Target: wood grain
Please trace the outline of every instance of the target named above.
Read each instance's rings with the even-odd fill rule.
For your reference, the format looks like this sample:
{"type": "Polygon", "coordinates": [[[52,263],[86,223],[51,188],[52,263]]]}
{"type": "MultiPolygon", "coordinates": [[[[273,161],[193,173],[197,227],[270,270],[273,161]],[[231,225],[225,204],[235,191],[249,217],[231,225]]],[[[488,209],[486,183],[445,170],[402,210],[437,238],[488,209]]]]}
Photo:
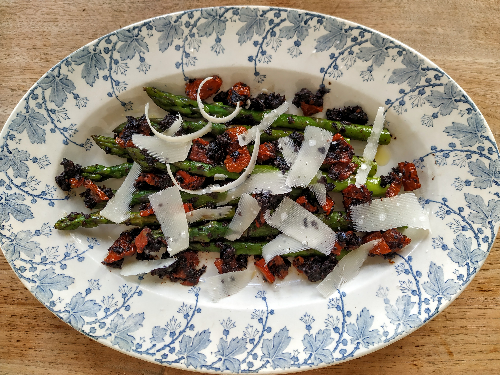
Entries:
{"type": "MultiPolygon", "coordinates": [[[[330,14],[357,22],[392,36],[419,51],[443,68],[471,97],[483,113],[498,142],[500,138],[500,49],[498,36],[500,32],[500,6],[498,0],[388,1],[375,0],[295,1],[274,1],[272,5],[298,8],[330,14]]],[[[2,0],[0,6],[0,123],[4,123],[16,104],[37,79],[61,59],[83,45],[102,35],[132,23],[161,14],[204,6],[245,4],[249,1],[162,1],[74,0],[28,1],[2,0]]],[[[378,374],[430,374],[434,373],[461,374],[468,373],[495,374],[500,372],[500,272],[498,268],[500,241],[497,240],[484,266],[470,285],[453,304],[432,321],[409,336],[383,349],[359,359],[323,369],[307,371],[310,375],[371,373],[378,374]]],[[[124,355],[91,340],[62,322],[37,301],[15,276],[4,258],[0,257],[0,374],[157,374],[182,375],[190,372],[166,368],[124,355]]],[[[253,1],[253,5],[267,5],[262,1],[253,1]]]]}

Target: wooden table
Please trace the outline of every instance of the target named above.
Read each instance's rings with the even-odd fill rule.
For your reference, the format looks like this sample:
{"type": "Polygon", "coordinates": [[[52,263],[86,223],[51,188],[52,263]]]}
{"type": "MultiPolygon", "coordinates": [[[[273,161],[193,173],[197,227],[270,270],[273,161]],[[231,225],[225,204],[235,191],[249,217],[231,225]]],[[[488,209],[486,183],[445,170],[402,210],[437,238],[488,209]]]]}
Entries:
{"type": "MultiPolygon", "coordinates": [[[[363,0],[324,0],[292,1],[280,0],[272,3],[276,6],[299,8],[338,16],[381,31],[413,47],[443,68],[471,97],[483,113],[496,138],[500,141],[500,20],[500,3],[496,0],[397,1],[363,0]]],[[[4,0],[0,2],[0,124],[4,124],[16,104],[37,79],[60,60],[81,46],[102,35],[132,23],[155,16],[185,9],[207,6],[247,4],[239,0],[197,1],[191,0],[181,1],[55,0],[46,1],[4,0]]],[[[335,374],[371,373],[378,374],[463,373],[491,374],[500,372],[500,281],[499,256],[500,240],[497,240],[484,266],[470,285],[450,307],[419,330],[386,348],[356,360],[325,369],[311,370],[307,374],[335,374]]],[[[162,367],[127,356],[93,341],[62,322],[37,301],[15,276],[4,257],[0,255],[0,374],[184,374],[189,372],[162,367]]],[[[253,1],[253,5],[266,5],[266,1],[253,1]]]]}

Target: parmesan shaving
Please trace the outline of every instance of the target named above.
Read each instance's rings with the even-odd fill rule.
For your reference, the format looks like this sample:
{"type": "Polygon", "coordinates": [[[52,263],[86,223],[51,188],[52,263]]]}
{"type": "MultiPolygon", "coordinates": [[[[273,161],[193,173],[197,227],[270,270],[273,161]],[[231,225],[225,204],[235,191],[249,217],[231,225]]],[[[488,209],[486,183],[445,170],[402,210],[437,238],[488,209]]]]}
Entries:
{"type": "Polygon", "coordinates": [[[326,186],[327,185],[319,183],[315,183],[308,186],[310,190],[314,193],[317,199],[319,204],[323,206],[327,203],[327,198],[326,200],[327,195],[326,186]]]}
{"type": "Polygon", "coordinates": [[[217,181],[224,180],[228,177],[224,174],[220,174],[218,173],[214,175],[214,180],[217,181]]]}
{"type": "Polygon", "coordinates": [[[293,164],[297,158],[298,153],[299,152],[295,150],[295,145],[293,141],[290,137],[283,137],[278,139],[278,147],[279,147],[286,162],[289,166],[293,164]]]}
{"type": "Polygon", "coordinates": [[[284,255],[295,252],[304,250],[310,248],[304,245],[299,241],[288,236],[283,234],[280,234],[274,239],[263,246],[262,251],[262,255],[267,263],[271,260],[276,256],[280,255],[284,255]]]}
{"type": "Polygon", "coordinates": [[[363,152],[363,156],[364,162],[360,166],[356,174],[356,181],[355,185],[358,187],[365,184],[371,167],[365,162],[373,161],[376,155],[379,141],[380,135],[383,129],[384,119],[385,121],[384,107],[379,107],[372,129],[371,133],[368,139],[365,147],[363,152]]]}
{"type": "Polygon", "coordinates": [[[215,302],[235,294],[247,286],[255,275],[255,270],[248,269],[243,271],[230,272],[214,276],[208,277],[205,279],[207,288],[213,302],[215,302]]]}
{"type": "Polygon", "coordinates": [[[100,210],[100,215],[115,223],[121,223],[130,217],[130,204],[132,199],[132,195],[135,190],[134,184],[140,173],[141,169],[140,165],[134,162],[127,176],[115,194],[107,203],[104,209],[100,210]]]}
{"type": "Polygon", "coordinates": [[[232,206],[224,206],[213,209],[211,208],[202,208],[191,211],[186,213],[186,218],[189,223],[205,220],[216,220],[228,217],[232,210],[232,206]]]}
{"type": "Polygon", "coordinates": [[[273,227],[278,229],[285,234],[300,242],[305,246],[318,250],[326,255],[330,254],[336,240],[336,235],[334,231],[314,215],[294,201],[286,197],[282,201],[271,217],[268,210],[266,213],[266,222],[273,227]]]}
{"type": "Polygon", "coordinates": [[[215,123],[222,123],[229,122],[237,116],[241,110],[240,103],[238,102],[234,111],[229,115],[225,117],[220,118],[216,117],[210,115],[205,111],[204,106],[200,98],[200,92],[203,85],[209,80],[214,77],[206,77],[200,84],[197,91],[197,101],[200,112],[205,119],[210,122],[215,123]]]}
{"type": "Polygon", "coordinates": [[[329,296],[346,283],[355,278],[367,257],[370,250],[381,240],[379,239],[367,243],[352,251],[343,257],[335,267],[317,287],[317,290],[326,298],[329,296]]]}
{"type": "MultiPolygon", "coordinates": [[[[180,114],[178,114],[177,118],[168,129],[163,132],[162,134],[168,136],[174,136],[176,132],[180,129],[183,123],[183,122],[182,118],[180,114]]],[[[147,106],[149,104],[148,102],[147,106]]]]}
{"type": "Polygon", "coordinates": [[[414,193],[406,193],[394,197],[378,199],[375,199],[370,202],[350,207],[350,213],[354,227],[358,231],[364,231],[369,232],[383,230],[404,226],[415,228],[430,229],[429,215],[423,209],[414,193]]]}
{"type": "Polygon", "coordinates": [[[304,140],[295,161],[292,165],[288,173],[287,184],[292,187],[296,186],[306,187],[315,176],[322,164],[327,154],[333,135],[331,132],[317,127],[307,126],[304,132],[304,140]]]}
{"type": "Polygon", "coordinates": [[[160,268],[164,268],[168,267],[173,264],[177,260],[174,258],[163,259],[157,260],[148,260],[138,261],[134,258],[129,258],[131,261],[123,264],[120,273],[123,276],[129,276],[143,274],[148,273],[153,270],[160,268]]]}
{"type": "Polygon", "coordinates": [[[150,155],[158,159],[164,163],[171,163],[186,160],[192,145],[192,141],[181,143],[170,143],[168,144],[163,140],[157,137],[146,136],[141,134],[134,134],[132,137],[132,142],[138,147],[145,150],[150,155]]]}
{"type": "Polygon", "coordinates": [[[157,193],[150,195],[150,203],[161,226],[162,231],[167,240],[168,246],[167,250],[171,256],[189,247],[189,231],[187,219],[179,189],[174,186],[165,189],[157,193]]]}
{"type": "Polygon", "coordinates": [[[260,206],[255,198],[248,194],[243,194],[239,200],[238,207],[234,216],[228,227],[228,231],[225,238],[231,241],[233,241],[241,237],[243,233],[251,224],[254,220],[258,214],[260,210],[260,206]]]}
{"type": "Polygon", "coordinates": [[[238,135],[239,145],[242,146],[248,145],[250,142],[254,140],[257,133],[259,132],[261,133],[268,129],[276,119],[287,111],[289,107],[289,103],[285,101],[285,102],[275,109],[269,112],[264,115],[261,121],[258,125],[254,126],[242,134],[238,135]]]}

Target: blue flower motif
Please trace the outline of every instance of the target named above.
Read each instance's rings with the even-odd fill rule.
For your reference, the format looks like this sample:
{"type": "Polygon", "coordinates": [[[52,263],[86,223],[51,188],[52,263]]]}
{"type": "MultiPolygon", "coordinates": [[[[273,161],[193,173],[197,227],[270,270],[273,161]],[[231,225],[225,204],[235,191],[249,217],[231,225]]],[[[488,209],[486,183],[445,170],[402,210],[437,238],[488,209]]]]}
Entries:
{"type": "Polygon", "coordinates": [[[7,170],[12,169],[14,179],[15,178],[21,178],[26,179],[28,176],[29,167],[25,162],[30,160],[30,156],[28,152],[24,150],[20,150],[16,148],[9,152],[5,149],[0,154],[0,172],[7,172],[7,170]]]}
{"type": "Polygon", "coordinates": [[[254,34],[260,36],[264,34],[266,25],[268,19],[269,18],[263,15],[259,15],[259,9],[243,8],[240,13],[239,17],[239,21],[245,24],[235,33],[238,35],[238,43],[241,45],[251,40],[254,34]]]}
{"type": "Polygon", "coordinates": [[[428,273],[429,281],[422,284],[422,286],[429,296],[431,296],[434,300],[439,297],[449,299],[458,292],[460,288],[460,284],[451,279],[444,281],[444,272],[441,266],[437,266],[435,262],[431,262],[428,273]]]}
{"type": "Polygon", "coordinates": [[[392,324],[400,324],[407,329],[413,328],[417,327],[423,323],[417,314],[411,314],[411,310],[412,310],[416,303],[411,301],[411,297],[407,295],[397,297],[395,306],[391,305],[386,305],[385,308],[387,316],[390,320],[392,324]]]}
{"type": "Polygon", "coordinates": [[[306,14],[298,12],[294,10],[289,10],[287,16],[287,20],[294,26],[283,26],[280,30],[279,38],[292,39],[296,35],[298,40],[303,41],[309,34],[310,26],[303,23],[306,19],[306,14]]]}
{"type": "Polygon", "coordinates": [[[46,131],[41,127],[46,125],[48,121],[43,114],[37,112],[31,107],[29,113],[25,113],[19,112],[16,114],[16,118],[12,120],[11,124],[9,125],[9,129],[14,131],[20,134],[26,130],[29,139],[32,144],[35,143],[39,144],[45,142],[45,137],[46,131]]]}
{"type": "Polygon", "coordinates": [[[175,39],[182,39],[184,32],[180,24],[173,22],[171,17],[164,17],[166,18],[157,19],[153,21],[153,23],[155,30],[161,33],[158,40],[159,48],[160,52],[165,52],[173,43],[175,39]]]}
{"type": "Polygon", "coordinates": [[[430,105],[434,108],[439,108],[439,113],[443,116],[449,115],[453,110],[458,108],[458,104],[456,103],[455,99],[461,97],[461,93],[459,92],[458,87],[452,81],[445,83],[443,92],[436,90],[431,90],[431,94],[425,98],[430,105]]]}
{"type": "Polygon", "coordinates": [[[1,245],[5,253],[6,258],[11,262],[16,260],[20,258],[21,252],[29,258],[32,259],[37,255],[41,255],[42,251],[39,243],[35,241],[30,241],[34,235],[30,231],[26,230],[17,232],[13,237],[7,237],[7,241],[1,245]]]}
{"type": "Polygon", "coordinates": [[[454,138],[459,139],[460,143],[463,147],[470,147],[475,145],[478,143],[483,143],[482,134],[486,131],[486,127],[479,114],[475,113],[467,119],[468,125],[463,124],[455,122],[452,122],[452,126],[447,126],[444,131],[454,138]]]}
{"type": "Polygon", "coordinates": [[[110,324],[106,331],[112,334],[112,339],[111,343],[126,351],[130,351],[133,347],[133,343],[135,339],[130,333],[136,331],[143,326],[143,322],[145,318],[143,313],[139,313],[137,314],[132,314],[125,318],[122,314],[117,314],[110,324]]]}
{"type": "Polygon", "coordinates": [[[49,97],[49,101],[53,102],[57,107],[61,107],[67,99],[67,94],[72,93],[76,88],[73,82],[69,79],[67,75],[62,74],[62,75],[57,76],[52,72],[48,72],[46,76],[41,79],[39,83],[40,87],[44,90],[51,90],[49,97]]]}
{"type": "Polygon", "coordinates": [[[65,309],[60,315],[63,320],[78,329],[82,329],[82,328],[85,323],[84,317],[96,317],[98,312],[101,310],[102,306],[94,300],[87,300],[83,297],[82,293],[77,293],[65,307],[65,309]]]}
{"type": "Polygon", "coordinates": [[[374,66],[379,67],[385,62],[385,60],[389,55],[387,48],[390,44],[390,40],[381,36],[377,34],[373,34],[370,39],[370,44],[373,46],[367,47],[361,47],[356,55],[360,60],[367,62],[371,60],[374,66]]]}
{"type": "Polygon", "coordinates": [[[479,249],[472,250],[472,238],[468,237],[461,233],[455,238],[453,242],[454,246],[448,253],[448,255],[452,261],[456,263],[462,267],[467,264],[471,264],[476,265],[480,262],[485,259],[487,253],[482,251],[479,249]]]}
{"type": "Polygon", "coordinates": [[[200,24],[197,26],[198,32],[199,37],[207,37],[211,35],[215,32],[217,36],[221,36],[225,34],[227,18],[223,16],[225,11],[221,8],[212,8],[208,9],[201,9],[201,18],[208,20],[200,24]]]}
{"type": "Polygon", "coordinates": [[[227,370],[233,373],[240,372],[241,361],[234,357],[245,352],[247,348],[246,347],[246,339],[236,337],[232,339],[229,343],[224,339],[220,338],[215,355],[220,358],[222,362],[220,370],[223,371],[227,370]]]}
{"type": "Polygon", "coordinates": [[[473,211],[475,211],[468,215],[468,220],[472,221],[475,224],[479,224],[483,226],[487,226],[490,221],[494,223],[500,220],[500,200],[493,199],[488,201],[488,206],[485,205],[483,197],[479,195],[475,195],[467,193],[465,195],[465,199],[467,203],[467,207],[473,211]]]}
{"type": "Polygon", "coordinates": [[[25,201],[26,197],[23,195],[16,193],[10,194],[6,193],[2,193],[0,197],[0,224],[9,221],[10,218],[9,215],[12,215],[14,219],[23,222],[28,219],[32,219],[34,217],[32,212],[29,206],[19,202],[25,201]]]}
{"type": "Polygon", "coordinates": [[[117,52],[120,54],[120,60],[130,60],[134,57],[136,53],[139,54],[146,52],[150,52],[147,44],[144,40],[145,38],[140,33],[139,29],[135,29],[129,30],[119,30],[116,34],[119,41],[124,43],[118,48],[117,52]]]}
{"type": "Polygon", "coordinates": [[[304,352],[312,355],[311,359],[314,365],[318,365],[321,363],[328,363],[333,362],[333,358],[332,351],[325,348],[330,345],[334,340],[331,336],[331,332],[330,329],[324,329],[317,332],[315,336],[309,334],[305,334],[302,342],[304,346],[304,352]]]}
{"type": "Polygon", "coordinates": [[[354,344],[361,343],[367,349],[370,345],[374,345],[381,342],[382,338],[378,330],[379,329],[370,330],[373,324],[374,316],[372,316],[367,308],[363,308],[357,317],[356,324],[351,323],[346,326],[346,330],[351,338],[351,343],[354,344]]]}
{"type": "Polygon", "coordinates": [[[319,37],[317,40],[317,43],[315,47],[316,51],[321,52],[328,50],[334,46],[337,50],[341,49],[345,46],[347,41],[351,36],[351,32],[345,30],[345,24],[334,19],[329,18],[324,22],[323,27],[328,33],[319,37]]]}
{"type": "Polygon", "coordinates": [[[271,362],[273,369],[279,368],[284,369],[289,368],[291,363],[291,353],[284,351],[291,342],[291,336],[290,338],[288,328],[284,327],[274,334],[273,339],[264,339],[262,345],[262,355],[261,359],[267,359],[271,362]]]}
{"type": "Polygon", "coordinates": [[[74,53],[71,58],[72,62],[78,65],[83,65],[81,76],[85,81],[89,85],[92,87],[95,82],[99,77],[99,70],[106,70],[106,63],[104,58],[101,53],[100,49],[95,48],[93,52],[88,47],[84,47],[84,48],[74,53]]]}
{"type": "Polygon", "coordinates": [[[207,347],[211,341],[210,338],[210,330],[206,330],[199,332],[193,337],[188,335],[184,335],[179,345],[179,349],[176,353],[177,356],[185,356],[185,363],[187,367],[192,366],[195,368],[199,368],[206,363],[206,357],[201,351],[207,347]]]}
{"type": "Polygon", "coordinates": [[[498,159],[491,161],[488,167],[485,164],[481,159],[476,160],[468,162],[469,172],[472,176],[477,177],[473,180],[475,188],[484,189],[491,188],[493,184],[500,185],[500,162],[498,159]]]}
{"type": "Polygon", "coordinates": [[[43,303],[47,305],[53,296],[53,290],[61,291],[63,290],[67,290],[69,285],[74,284],[74,278],[72,277],[61,274],[56,274],[52,268],[41,270],[38,275],[33,275],[33,278],[36,282],[35,286],[30,291],[43,303]]]}
{"type": "Polygon", "coordinates": [[[402,63],[407,67],[403,68],[394,69],[388,81],[389,84],[401,84],[405,82],[412,88],[416,86],[420,82],[422,78],[426,76],[426,72],[421,69],[423,62],[415,53],[408,52],[403,56],[402,63]]]}

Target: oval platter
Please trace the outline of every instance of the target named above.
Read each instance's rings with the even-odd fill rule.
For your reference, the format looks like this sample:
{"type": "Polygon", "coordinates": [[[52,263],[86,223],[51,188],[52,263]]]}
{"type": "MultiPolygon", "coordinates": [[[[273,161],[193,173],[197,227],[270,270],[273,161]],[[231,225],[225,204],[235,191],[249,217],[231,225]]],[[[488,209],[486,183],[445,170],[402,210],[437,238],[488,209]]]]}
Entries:
{"type": "MultiPolygon", "coordinates": [[[[500,191],[496,183],[499,154],[492,133],[471,99],[446,73],[422,55],[394,39],[363,26],[330,16],[286,8],[252,7],[220,7],[185,11],[143,21],[99,38],[59,62],[29,90],[11,114],[1,133],[0,180],[0,231],[2,251],[16,274],[41,303],[70,326],[103,344],[136,357],[169,366],[205,372],[252,372],[273,373],[305,370],[352,359],[384,347],[424,325],[461,293],[481,267],[494,241],[500,219],[500,191]],[[254,94],[264,89],[284,94],[290,99],[302,86],[313,90],[323,84],[332,91],[325,98],[325,108],[360,104],[373,121],[378,106],[385,106],[387,126],[394,138],[387,149],[392,161],[378,169],[381,175],[400,161],[413,161],[419,170],[422,186],[418,199],[430,215],[432,231],[403,250],[393,261],[369,258],[357,277],[326,300],[313,287],[296,277],[273,286],[256,281],[239,294],[212,304],[202,283],[192,288],[165,282],[150,277],[124,277],[100,264],[108,248],[124,227],[84,229],[66,233],[53,229],[54,221],[70,212],[85,210],[78,197],[64,194],[53,182],[64,156],[86,166],[95,163],[111,165],[119,163],[119,158],[101,153],[89,137],[93,134],[107,134],[128,115],[140,116],[148,99],[141,87],[149,85],[182,94],[185,79],[219,74],[228,87],[239,80],[248,83],[254,94]]],[[[154,115],[165,114],[159,109],[152,109],[154,115]]]]}

